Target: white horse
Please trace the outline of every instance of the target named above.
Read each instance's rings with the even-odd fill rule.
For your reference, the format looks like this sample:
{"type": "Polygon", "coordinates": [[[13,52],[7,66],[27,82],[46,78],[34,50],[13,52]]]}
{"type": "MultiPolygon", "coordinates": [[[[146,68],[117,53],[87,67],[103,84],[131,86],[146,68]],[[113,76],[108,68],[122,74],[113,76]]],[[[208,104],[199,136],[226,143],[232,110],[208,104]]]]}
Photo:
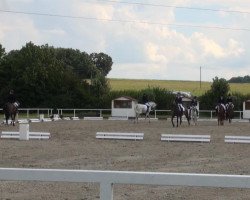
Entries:
{"type": "Polygon", "coordinates": [[[156,103],[151,101],[150,103],[149,101],[146,106],[145,104],[136,104],[135,107],[135,114],[136,114],[135,118],[135,122],[139,123],[138,122],[138,119],[141,114],[145,114],[145,121],[148,117],[149,119],[149,124],[150,122],[150,115],[149,115],[151,111],[155,109],[156,105],[156,103]],[[149,108],[147,110],[147,105],[148,105],[149,108]]]}
{"type": "Polygon", "coordinates": [[[192,120],[193,124],[193,125],[197,125],[197,111],[195,106],[191,106],[190,109],[190,120],[192,120]]]}

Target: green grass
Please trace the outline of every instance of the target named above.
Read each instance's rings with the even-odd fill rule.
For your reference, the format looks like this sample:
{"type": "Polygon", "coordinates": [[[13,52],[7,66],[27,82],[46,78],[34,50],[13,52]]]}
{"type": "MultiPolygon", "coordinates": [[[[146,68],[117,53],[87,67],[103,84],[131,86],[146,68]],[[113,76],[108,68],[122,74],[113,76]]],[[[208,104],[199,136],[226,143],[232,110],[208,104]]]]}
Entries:
{"type": "MultiPolygon", "coordinates": [[[[166,89],[172,91],[185,91],[190,92],[194,95],[199,96],[203,94],[208,90],[210,90],[212,82],[208,82],[190,81],[186,81],[164,80],[155,80],[123,79],[108,79],[112,91],[129,90],[140,90],[145,89],[149,87],[157,87],[166,89]]],[[[240,83],[230,83],[230,92],[238,92],[244,94],[249,94],[250,92],[250,83],[238,84],[240,83]]]]}

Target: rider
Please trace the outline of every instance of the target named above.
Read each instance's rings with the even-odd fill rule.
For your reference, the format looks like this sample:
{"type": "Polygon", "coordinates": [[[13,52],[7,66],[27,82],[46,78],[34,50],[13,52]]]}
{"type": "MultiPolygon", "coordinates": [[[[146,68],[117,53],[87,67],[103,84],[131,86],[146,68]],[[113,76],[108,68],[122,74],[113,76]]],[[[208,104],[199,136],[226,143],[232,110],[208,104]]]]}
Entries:
{"type": "Polygon", "coordinates": [[[198,117],[199,115],[199,113],[197,107],[198,103],[197,102],[197,98],[198,97],[194,96],[191,101],[190,106],[191,106],[195,107],[197,115],[198,117]]]}
{"type": "Polygon", "coordinates": [[[185,110],[184,106],[182,105],[183,101],[182,103],[182,97],[180,93],[181,92],[178,92],[175,99],[175,103],[178,105],[179,109],[180,110],[184,112],[185,110]]]}
{"type": "Polygon", "coordinates": [[[144,103],[147,107],[147,111],[145,112],[148,112],[149,108],[149,106],[148,101],[149,103],[148,95],[144,93],[143,94],[142,99],[143,105],[144,103]]]}
{"type": "Polygon", "coordinates": [[[215,108],[217,113],[218,113],[218,106],[221,105],[222,105],[226,113],[225,101],[224,96],[223,98],[222,94],[218,100],[217,105],[215,108]]]}
{"type": "Polygon", "coordinates": [[[18,104],[16,97],[14,93],[14,90],[10,90],[9,94],[7,98],[7,103],[11,103],[12,104],[17,108],[19,106],[19,102],[18,104]]]}
{"type": "Polygon", "coordinates": [[[232,98],[230,92],[227,98],[226,108],[228,109],[229,104],[232,104],[233,108],[234,107],[232,98]]]}

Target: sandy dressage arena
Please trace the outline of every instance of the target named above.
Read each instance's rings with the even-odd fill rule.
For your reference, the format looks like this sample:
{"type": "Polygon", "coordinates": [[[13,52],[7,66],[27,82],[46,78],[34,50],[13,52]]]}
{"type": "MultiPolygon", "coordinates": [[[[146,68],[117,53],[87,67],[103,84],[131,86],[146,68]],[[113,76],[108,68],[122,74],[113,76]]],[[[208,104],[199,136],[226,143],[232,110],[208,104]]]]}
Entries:
{"type": "MultiPolygon", "coordinates": [[[[189,126],[184,122],[182,127],[176,128],[172,128],[171,122],[167,120],[152,121],[150,124],[144,121],[140,121],[139,124],[135,124],[131,121],[114,121],[110,120],[94,121],[78,120],[80,121],[63,121],[36,123],[30,123],[30,131],[50,132],[52,137],[48,140],[38,140],[22,141],[7,139],[0,139],[1,156],[0,167],[38,168],[104,170],[167,172],[201,173],[250,175],[250,144],[228,144],[224,143],[224,135],[250,135],[250,123],[235,122],[231,124],[226,123],[223,127],[218,127],[216,121],[204,122],[199,122],[198,126],[189,126]],[[175,142],[163,142],[159,140],[162,133],[189,134],[205,134],[211,135],[211,143],[175,142]],[[145,133],[143,141],[111,140],[103,140],[95,138],[95,134],[100,131],[109,132],[141,132],[145,133]]],[[[114,185],[114,200],[152,200],[178,199],[203,200],[201,199],[235,200],[250,199],[250,189],[230,189],[220,188],[161,186],[131,185],[114,185]]],[[[92,200],[99,199],[99,184],[93,183],[66,183],[44,182],[20,182],[2,181],[0,184],[0,200],[35,200],[33,199],[92,200]]],[[[0,131],[8,131],[13,130],[18,131],[18,125],[15,127],[0,125],[0,131]]]]}

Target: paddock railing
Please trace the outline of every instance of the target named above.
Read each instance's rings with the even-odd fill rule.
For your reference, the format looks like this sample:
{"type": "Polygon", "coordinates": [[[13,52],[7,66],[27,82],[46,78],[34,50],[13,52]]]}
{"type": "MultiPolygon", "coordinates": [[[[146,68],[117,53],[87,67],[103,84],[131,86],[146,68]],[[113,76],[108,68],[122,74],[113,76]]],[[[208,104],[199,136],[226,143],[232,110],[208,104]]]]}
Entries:
{"type": "Polygon", "coordinates": [[[0,181],[34,181],[57,182],[85,182],[100,183],[100,200],[113,200],[113,184],[130,184],[151,185],[174,186],[182,186],[205,187],[212,187],[235,188],[250,188],[250,175],[237,175],[215,174],[206,174],[184,173],[175,173],[153,172],[146,172],[124,171],[110,171],[88,170],[77,170],[55,169],[40,169],[18,168],[0,168],[0,181]]]}
{"type": "MultiPolygon", "coordinates": [[[[19,108],[19,118],[30,118],[39,117],[40,114],[44,114],[45,118],[46,116],[48,117],[52,115],[52,114],[56,114],[61,115],[67,117],[67,116],[74,117],[81,116],[79,117],[87,116],[104,117],[102,116],[110,117],[111,115],[111,109],[70,109],[72,108],[67,109],[63,109],[59,108],[60,109],[44,108],[19,108]]],[[[216,115],[214,110],[200,110],[199,113],[199,118],[208,119],[216,119],[216,115]]],[[[171,110],[154,110],[154,113],[151,115],[155,118],[162,118],[171,116],[171,110]]],[[[242,119],[243,113],[243,111],[234,111],[234,119],[242,119]]],[[[4,110],[0,109],[0,112],[3,116],[3,111],[4,110]]]]}

